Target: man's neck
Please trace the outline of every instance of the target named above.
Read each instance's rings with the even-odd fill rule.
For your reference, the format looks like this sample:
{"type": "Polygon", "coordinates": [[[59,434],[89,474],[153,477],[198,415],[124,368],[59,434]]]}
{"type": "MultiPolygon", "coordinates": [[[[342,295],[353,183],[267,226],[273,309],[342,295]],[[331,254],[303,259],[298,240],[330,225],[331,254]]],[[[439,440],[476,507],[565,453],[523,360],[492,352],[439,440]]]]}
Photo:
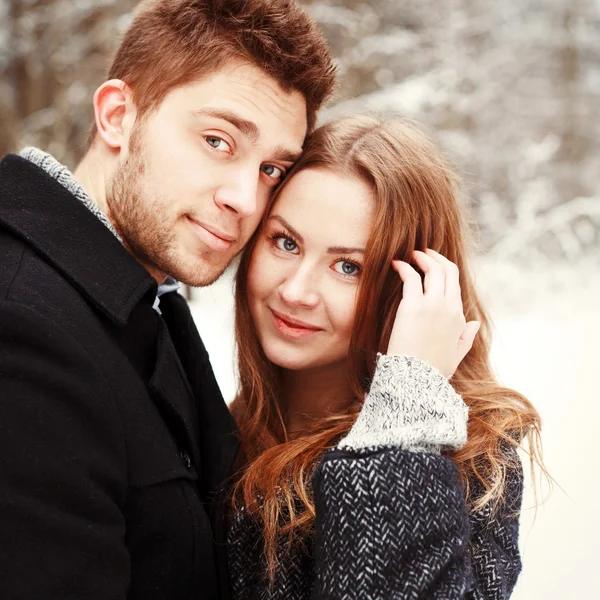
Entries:
{"type": "Polygon", "coordinates": [[[90,198],[107,216],[112,221],[106,198],[106,183],[107,179],[104,167],[102,161],[97,159],[92,151],[87,153],[79,164],[73,173],[74,176],[84,189],[90,198]]]}
{"type": "Polygon", "coordinates": [[[124,246],[132,255],[149,273],[157,282],[160,287],[169,277],[164,273],[152,266],[139,259],[129,246],[125,237],[112,216],[107,200],[107,182],[110,176],[110,172],[106,166],[107,162],[92,149],[86,154],[73,173],[74,176],[79,182],[91,199],[108,218],[115,230],[119,232],[121,240],[124,246]]]}
{"type": "Polygon", "coordinates": [[[107,204],[106,183],[109,178],[109,173],[106,168],[107,163],[92,150],[87,154],[75,170],[75,172],[71,172],[68,168],[60,163],[51,155],[37,148],[27,147],[21,151],[20,155],[44,170],[49,175],[55,179],[80,201],[104,224],[126,249],[149,273],[157,282],[159,286],[167,280],[167,275],[138,259],[122,236],[111,217],[107,204]]]}

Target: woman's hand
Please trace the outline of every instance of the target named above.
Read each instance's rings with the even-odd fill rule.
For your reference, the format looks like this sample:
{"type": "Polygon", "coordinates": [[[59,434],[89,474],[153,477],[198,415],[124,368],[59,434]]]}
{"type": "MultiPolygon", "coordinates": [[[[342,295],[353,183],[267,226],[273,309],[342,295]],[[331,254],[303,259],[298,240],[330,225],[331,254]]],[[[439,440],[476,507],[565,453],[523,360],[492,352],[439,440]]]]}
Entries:
{"type": "Polygon", "coordinates": [[[426,252],[414,251],[415,262],[425,275],[423,285],[419,273],[407,263],[399,260],[392,261],[392,266],[398,273],[403,282],[403,296],[399,306],[388,346],[387,355],[409,355],[423,360],[435,367],[448,379],[453,375],[459,365],[471,348],[480,325],[477,321],[466,322],[464,314],[459,281],[459,271],[456,265],[437,252],[427,248],[426,252]]]}

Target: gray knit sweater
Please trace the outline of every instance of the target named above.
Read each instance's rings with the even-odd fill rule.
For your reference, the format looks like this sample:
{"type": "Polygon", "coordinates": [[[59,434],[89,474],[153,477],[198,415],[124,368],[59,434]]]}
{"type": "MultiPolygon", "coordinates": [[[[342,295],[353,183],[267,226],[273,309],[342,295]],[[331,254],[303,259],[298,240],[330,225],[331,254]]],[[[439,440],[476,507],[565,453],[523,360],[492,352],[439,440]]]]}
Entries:
{"type": "Polygon", "coordinates": [[[289,552],[281,551],[274,587],[267,586],[260,525],[243,510],[234,516],[228,537],[230,574],[234,600],[282,599],[289,600],[428,599],[508,599],[521,569],[516,512],[520,509],[522,493],[522,472],[519,466],[509,476],[505,503],[493,516],[489,508],[470,514],[455,464],[440,452],[444,449],[459,448],[466,443],[467,406],[440,372],[417,358],[380,355],[372,385],[355,425],[336,448],[326,453],[312,480],[316,511],[316,536],[289,552]]]}

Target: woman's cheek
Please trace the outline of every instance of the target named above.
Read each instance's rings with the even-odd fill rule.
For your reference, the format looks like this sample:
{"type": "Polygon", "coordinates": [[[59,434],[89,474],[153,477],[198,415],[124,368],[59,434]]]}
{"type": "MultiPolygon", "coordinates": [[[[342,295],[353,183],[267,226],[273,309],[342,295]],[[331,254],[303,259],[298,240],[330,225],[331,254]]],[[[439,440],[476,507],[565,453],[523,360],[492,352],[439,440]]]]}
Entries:
{"type": "Polygon", "coordinates": [[[355,286],[344,283],[340,283],[335,291],[329,294],[330,299],[329,303],[328,311],[335,326],[337,337],[349,343],[354,322],[356,307],[356,290],[355,286]]]}
{"type": "Polygon", "coordinates": [[[255,298],[263,298],[269,295],[275,285],[275,281],[277,272],[277,263],[268,245],[264,240],[257,244],[250,263],[248,277],[249,295],[250,299],[255,298]]]}
{"type": "Polygon", "coordinates": [[[247,291],[249,300],[251,302],[256,299],[257,295],[259,295],[260,289],[259,289],[261,280],[260,271],[262,262],[260,259],[260,253],[257,245],[252,255],[248,269],[247,291]]]}

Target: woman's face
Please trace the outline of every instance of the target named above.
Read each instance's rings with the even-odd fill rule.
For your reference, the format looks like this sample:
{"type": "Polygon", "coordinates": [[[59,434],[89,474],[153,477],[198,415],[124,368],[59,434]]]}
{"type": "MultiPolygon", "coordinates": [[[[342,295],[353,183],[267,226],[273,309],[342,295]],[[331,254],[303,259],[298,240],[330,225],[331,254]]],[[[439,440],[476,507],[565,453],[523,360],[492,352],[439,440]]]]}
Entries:
{"type": "Polygon", "coordinates": [[[286,369],[301,370],[324,366],[339,362],[347,356],[355,311],[356,295],[361,274],[364,250],[371,227],[373,200],[369,186],[359,178],[335,173],[322,168],[311,168],[299,172],[286,184],[261,231],[250,261],[248,280],[248,296],[251,314],[264,352],[270,361],[286,369]]]}

